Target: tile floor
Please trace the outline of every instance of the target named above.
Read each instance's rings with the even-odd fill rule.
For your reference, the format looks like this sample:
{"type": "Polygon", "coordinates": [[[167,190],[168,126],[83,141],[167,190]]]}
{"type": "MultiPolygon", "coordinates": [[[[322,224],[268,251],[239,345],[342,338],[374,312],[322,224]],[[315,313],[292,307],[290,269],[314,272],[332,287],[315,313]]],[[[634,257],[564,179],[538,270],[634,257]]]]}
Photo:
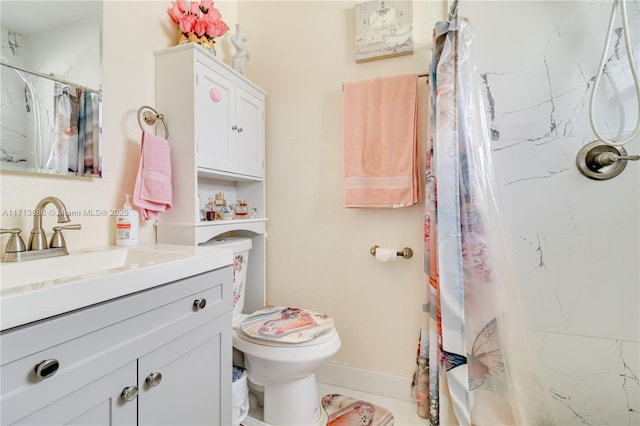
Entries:
{"type": "MultiPolygon", "coordinates": [[[[333,393],[347,396],[369,402],[383,407],[391,411],[394,417],[394,426],[410,426],[427,425],[426,420],[419,417],[416,413],[416,406],[414,402],[392,398],[341,387],[318,382],[318,394],[320,398],[324,395],[333,393]]],[[[262,411],[261,407],[252,407],[250,413],[251,417],[242,422],[242,426],[269,426],[257,419],[262,419],[262,411]]]]}

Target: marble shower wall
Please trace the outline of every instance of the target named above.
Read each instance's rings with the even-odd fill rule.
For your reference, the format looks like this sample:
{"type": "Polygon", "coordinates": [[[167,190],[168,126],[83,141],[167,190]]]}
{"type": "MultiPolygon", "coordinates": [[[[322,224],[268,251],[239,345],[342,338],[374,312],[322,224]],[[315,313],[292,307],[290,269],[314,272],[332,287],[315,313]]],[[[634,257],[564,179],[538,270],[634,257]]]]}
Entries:
{"type": "MultiPolygon", "coordinates": [[[[589,125],[589,100],[606,35],[611,2],[563,1],[530,2],[522,1],[501,2],[460,2],[460,15],[468,18],[474,34],[473,54],[493,137],[492,143],[503,224],[514,271],[538,345],[543,371],[556,405],[560,425],[640,425],[640,210],[640,162],[630,162],[622,175],[607,181],[595,181],[583,177],[574,166],[579,148],[596,139],[589,125]]],[[[614,137],[622,126],[629,133],[636,125],[638,108],[624,45],[619,12],[606,64],[607,78],[602,79],[596,100],[597,126],[608,137],[614,137]],[[620,105],[625,108],[621,120],[620,105]]],[[[640,59],[640,1],[627,1],[634,57],[640,59]]],[[[630,154],[640,154],[640,145],[637,138],[625,147],[630,154]]]]}

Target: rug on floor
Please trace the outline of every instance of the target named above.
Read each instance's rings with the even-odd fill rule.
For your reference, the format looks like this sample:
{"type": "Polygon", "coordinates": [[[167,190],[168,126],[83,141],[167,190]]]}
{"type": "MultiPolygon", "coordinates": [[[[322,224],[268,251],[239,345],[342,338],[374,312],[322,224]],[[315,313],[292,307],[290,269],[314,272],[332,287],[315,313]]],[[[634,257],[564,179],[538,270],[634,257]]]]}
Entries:
{"type": "Polygon", "coordinates": [[[393,414],[386,408],[364,401],[338,394],[328,394],[323,396],[322,400],[322,404],[328,416],[327,426],[393,426],[394,422],[393,414]]]}

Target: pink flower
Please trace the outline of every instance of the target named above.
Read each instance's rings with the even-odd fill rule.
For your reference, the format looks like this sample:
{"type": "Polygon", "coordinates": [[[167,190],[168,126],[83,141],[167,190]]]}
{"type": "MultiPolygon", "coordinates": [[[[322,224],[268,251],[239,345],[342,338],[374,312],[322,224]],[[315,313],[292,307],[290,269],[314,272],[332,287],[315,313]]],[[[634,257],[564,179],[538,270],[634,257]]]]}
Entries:
{"type": "Polygon", "coordinates": [[[211,0],[201,0],[200,5],[201,10],[205,13],[213,7],[213,1],[211,0]]]}
{"type": "Polygon", "coordinates": [[[193,31],[199,36],[200,36],[204,35],[208,27],[207,23],[204,20],[200,19],[201,20],[197,20],[194,26],[193,31]]]}
{"type": "Polygon", "coordinates": [[[214,22],[210,22],[207,26],[206,34],[211,37],[220,37],[226,33],[229,29],[226,23],[220,20],[214,22]]]}
{"type": "Polygon", "coordinates": [[[197,20],[198,19],[194,16],[189,14],[186,14],[181,18],[179,23],[180,29],[180,31],[184,33],[188,33],[193,32],[195,24],[197,20]]]}
{"type": "Polygon", "coordinates": [[[204,19],[215,21],[221,20],[222,17],[220,11],[213,7],[213,2],[212,5],[209,9],[208,7],[208,12],[204,15],[204,19]]]}
{"type": "Polygon", "coordinates": [[[182,12],[177,5],[170,9],[168,13],[170,17],[174,23],[179,24],[179,23],[183,16],[182,12]]]}
{"type": "Polygon", "coordinates": [[[200,15],[200,8],[199,4],[195,2],[191,2],[190,5],[190,13],[197,17],[200,15]]]}
{"type": "Polygon", "coordinates": [[[200,3],[194,1],[188,2],[185,0],[176,0],[176,4],[167,11],[172,21],[178,24],[181,32],[187,35],[194,33],[198,35],[199,37],[205,35],[209,38],[220,37],[230,29],[222,19],[221,13],[215,8],[213,0],[201,0],[200,3]]]}

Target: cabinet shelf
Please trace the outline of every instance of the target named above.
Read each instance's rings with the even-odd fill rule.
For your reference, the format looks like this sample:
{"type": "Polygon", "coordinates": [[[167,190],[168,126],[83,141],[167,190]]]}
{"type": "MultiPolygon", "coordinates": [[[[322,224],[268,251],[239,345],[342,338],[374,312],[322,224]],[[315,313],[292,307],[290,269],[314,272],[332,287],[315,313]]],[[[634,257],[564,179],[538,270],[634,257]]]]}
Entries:
{"type": "Polygon", "coordinates": [[[211,179],[228,181],[237,182],[262,182],[265,180],[262,178],[258,178],[254,176],[246,176],[233,173],[224,172],[216,170],[211,170],[198,167],[197,170],[197,174],[199,178],[211,179]]]}
{"type": "Polygon", "coordinates": [[[197,223],[175,223],[165,224],[158,228],[158,243],[167,243],[170,241],[175,244],[195,245],[204,243],[222,234],[233,231],[246,231],[252,234],[259,235],[265,234],[266,218],[258,218],[254,219],[246,219],[228,220],[208,221],[197,223]]]}
{"type": "Polygon", "coordinates": [[[248,219],[238,219],[224,220],[206,221],[202,221],[194,226],[201,227],[219,227],[228,225],[234,227],[253,226],[248,224],[260,223],[264,223],[268,220],[265,218],[252,218],[248,219]]]}

